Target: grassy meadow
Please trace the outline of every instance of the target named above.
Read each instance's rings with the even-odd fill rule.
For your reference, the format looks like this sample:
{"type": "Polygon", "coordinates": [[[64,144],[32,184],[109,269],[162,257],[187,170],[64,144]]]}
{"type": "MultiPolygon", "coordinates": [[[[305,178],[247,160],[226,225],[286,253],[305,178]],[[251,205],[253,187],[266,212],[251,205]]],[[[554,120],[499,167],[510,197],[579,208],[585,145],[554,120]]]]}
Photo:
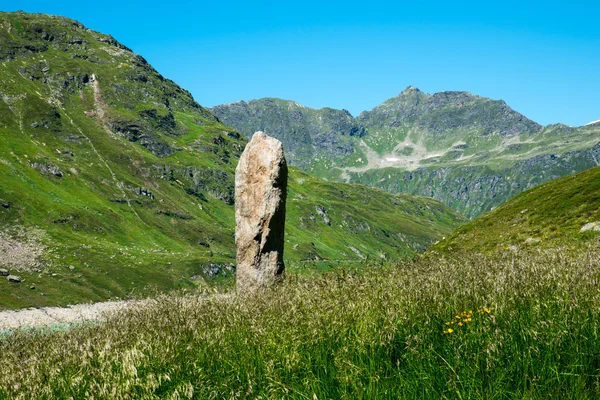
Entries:
{"type": "Polygon", "coordinates": [[[598,398],[600,394],[600,246],[596,244],[565,249],[545,249],[455,257],[430,253],[413,261],[360,269],[336,268],[324,274],[289,274],[283,285],[251,298],[237,297],[231,293],[218,294],[191,292],[159,297],[151,301],[151,307],[113,314],[105,323],[74,327],[67,331],[33,330],[15,331],[0,337],[0,397],[13,399],[104,398],[119,399],[211,399],[250,398],[273,399],[472,398],[499,399],[598,398]]]}

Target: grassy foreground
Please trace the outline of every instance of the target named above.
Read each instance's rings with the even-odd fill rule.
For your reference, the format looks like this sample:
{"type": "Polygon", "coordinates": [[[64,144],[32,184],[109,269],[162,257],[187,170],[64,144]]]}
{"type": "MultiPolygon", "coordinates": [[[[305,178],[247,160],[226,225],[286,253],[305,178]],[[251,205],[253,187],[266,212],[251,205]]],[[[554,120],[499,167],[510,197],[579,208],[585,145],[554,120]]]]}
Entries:
{"type": "Polygon", "coordinates": [[[600,397],[600,272],[599,245],[577,250],[535,250],[489,257],[475,255],[459,259],[427,257],[395,266],[376,267],[350,273],[343,270],[318,276],[291,275],[281,287],[251,299],[222,296],[203,297],[196,293],[157,298],[151,307],[114,315],[106,323],[76,328],[68,332],[14,332],[0,338],[0,398],[196,398],[200,399],[259,398],[337,399],[342,398],[544,398],[596,398],[600,397]]]}

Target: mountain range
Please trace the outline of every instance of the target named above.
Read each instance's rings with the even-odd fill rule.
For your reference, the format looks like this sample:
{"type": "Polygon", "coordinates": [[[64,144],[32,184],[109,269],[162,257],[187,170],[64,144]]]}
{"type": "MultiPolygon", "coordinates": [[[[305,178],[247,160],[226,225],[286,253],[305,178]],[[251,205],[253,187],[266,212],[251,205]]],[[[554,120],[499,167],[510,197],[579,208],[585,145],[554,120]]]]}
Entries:
{"type": "Polygon", "coordinates": [[[504,101],[491,99],[464,92],[444,92],[428,94],[409,86],[397,96],[354,118],[348,111],[328,108],[312,109],[291,101],[269,98],[231,103],[214,107],[210,110],[224,123],[248,135],[258,128],[280,139],[290,150],[291,163],[315,175],[330,180],[370,185],[394,193],[407,193],[435,198],[471,219],[496,207],[523,191],[550,180],[585,170],[600,163],[600,123],[575,128],[560,124],[541,126],[509,107],[504,101]]]}

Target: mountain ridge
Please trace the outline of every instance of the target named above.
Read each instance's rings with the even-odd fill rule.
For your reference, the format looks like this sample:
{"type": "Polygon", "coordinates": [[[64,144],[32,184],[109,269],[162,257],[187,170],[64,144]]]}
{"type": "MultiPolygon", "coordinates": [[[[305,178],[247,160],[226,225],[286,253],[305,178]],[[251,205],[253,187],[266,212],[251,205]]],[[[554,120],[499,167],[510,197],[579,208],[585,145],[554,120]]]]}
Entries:
{"type": "Polygon", "coordinates": [[[406,193],[432,197],[471,218],[499,205],[521,191],[552,179],[599,165],[594,146],[600,142],[600,125],[590,125],[573,128],[562,124],[540,125],[514,110],[502,100],[494,100],[462,91],[447,91],[429,94],[410,85],[398,95],[363,113],[353,119],[361,135],[348,135],[331,128],[336,126],[335,113],[324,116],[320,109],[313,109],[304,106],[297,112],[314,115],[327,123],[312,129],[297,129],[287,136],[279,135],[283,127],[277,120],[290,115],[286,107],[261,107],[263,99],[251,101],[259,111],[233,117],[230,108],[225,105],[210,108],[216,115],[246,135],[248,124],[253,124],[289,143],[301,141],[308,150],[303,153],[292,154],[291,163],[317,176],[331,180],[359,183],[382,188],[393,193],[406,193]],[[344,142],[344,151],[337,153],[310,140],[317,135],[325,135],[333,142],[344,142]],[[440,190],[440,176],[447,176],[452,182],[445,182],[445,190],[440,190]],[[553,167],[545,160],[549,157],[557,162],[553,167]],[[494,182],[506,181],[497,186],[494,182]],[[474,183],[470,188],[466,181],[474,183]]]}

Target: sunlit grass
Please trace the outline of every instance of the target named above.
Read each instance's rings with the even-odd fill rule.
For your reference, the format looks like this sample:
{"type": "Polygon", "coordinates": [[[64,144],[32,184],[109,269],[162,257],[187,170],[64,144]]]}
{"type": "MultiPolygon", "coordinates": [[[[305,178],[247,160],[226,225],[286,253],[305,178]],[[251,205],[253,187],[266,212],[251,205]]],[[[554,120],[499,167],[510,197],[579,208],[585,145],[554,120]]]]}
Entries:
{"type": "Polygon", "coordinates": [[[597,245],[577,251],[549,250],[494,256],[473,255],[456,259],[430,257],[394,266],[382,266],[349,272],[341,269],[321,275],[292,275],[278,288],[250,299],[227,295],[186,294],[156,298],[150,307],[117,314],[103,324],[79,327],[67,332],[15,332],[0,339],[0,395],[9,398],[254,398],[353,398],[598,398],[600,392],[600,263],[597,245]]]}

